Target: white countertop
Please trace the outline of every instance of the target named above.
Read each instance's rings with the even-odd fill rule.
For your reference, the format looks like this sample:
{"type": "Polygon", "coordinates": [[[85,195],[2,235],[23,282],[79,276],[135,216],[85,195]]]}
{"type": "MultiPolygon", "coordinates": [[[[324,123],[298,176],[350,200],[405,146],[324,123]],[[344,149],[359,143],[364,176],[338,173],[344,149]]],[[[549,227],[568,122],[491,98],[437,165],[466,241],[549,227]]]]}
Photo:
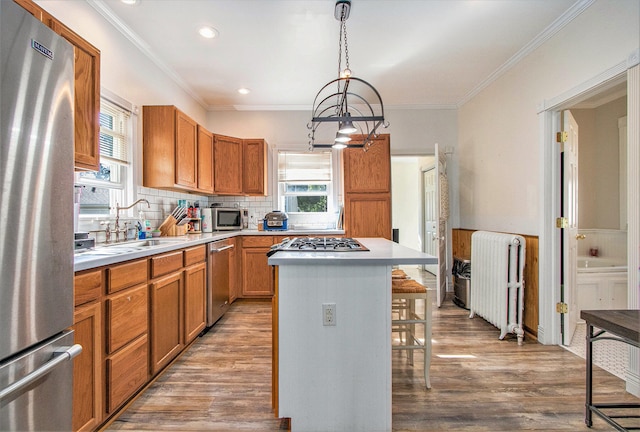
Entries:
{"type": "Polygon", "coordinates": [[[80,271],[140,258],[183,248],[194,246],[228,238],[247,235],[272,236],[287,236],[292,237],[312,234],[320,234],[326,236],[344,236],[344,230],[308,230],[267,231],[248,230],[193,234],[175,237],[163,237],[105,245],[100,245],[88,251],[76,253],[74,257],[74,271],[80,271]],[[151,246],[140,246],[148,240],[159,240],[159,244],[151,246]]]}
{"type": "Polygon", "coordinates": [[[386,239],[380,238],[357,238],[369,251],[328,252],[296,251],[278,251],[267,260],[270,265],[305,265],[320,264],[343,265],[385,265],[408,264],[436,264],[438,258],[406,247],[386,239]]]}

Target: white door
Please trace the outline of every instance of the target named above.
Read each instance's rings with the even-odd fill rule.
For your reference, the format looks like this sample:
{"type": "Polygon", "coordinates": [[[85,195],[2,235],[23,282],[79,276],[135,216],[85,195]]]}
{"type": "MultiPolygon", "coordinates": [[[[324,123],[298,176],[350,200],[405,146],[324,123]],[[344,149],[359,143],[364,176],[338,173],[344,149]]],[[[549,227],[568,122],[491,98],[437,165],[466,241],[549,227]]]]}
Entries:
{"type": "Polygon", "coordinates": [[[578,317],[578,311],[576,293],[578,225],[578,126],[570,111],[566,110],[563,114],[563,131],[568,134],[563,146],[563,215],[567,220],[567,226],[563,231],[563,262],[562,301],[568,305],[568,313],[563,314],[563,345],[569,345],[574,334],[578,317]]]}
{"type": "MultiPolygon", "coordinates": [[[[436,167],[428,169],[422,173],[423,180],[424,202],[424,227],[423,250],[426,253],[435,256],[437,255],[438,237],[438,223],[436,187],[436,167]]],[[[436,275],[438,271],[438,264],[424,265],[424,270],[436,275]]]]}
{"type": "Polygon", "coordinates": [[[440,152],[439,146],[436,142],[435,146],[436,172],[436,193],[438,224],[437,243],[438,270],[436,274],[437,278],[437,306],[440,307],[443,303],[445,299],[447,288],[447,256],[446,252],[447,238],[447,224],[449,204],[448,201],[448,184],[446,176],[446,155],[440,152]]]}

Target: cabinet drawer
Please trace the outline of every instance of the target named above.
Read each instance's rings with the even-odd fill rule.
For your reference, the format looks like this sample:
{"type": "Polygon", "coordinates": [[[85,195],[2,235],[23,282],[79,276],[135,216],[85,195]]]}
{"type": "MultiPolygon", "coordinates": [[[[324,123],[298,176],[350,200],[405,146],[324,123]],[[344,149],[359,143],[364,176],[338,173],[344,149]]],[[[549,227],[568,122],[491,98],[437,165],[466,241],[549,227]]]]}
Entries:
{"type": "Polygon", "coordinates": [[[111,267],[112,268],[107,269],[108,293],[113,293],[129,287],[147,282],[147,260],[143,259],[111,267]]]}
{"type": "Polygon", "coordinates": [[[93,270],[88,272],[77,273],[74,278],[74,305],[76,306],[84,304],[94,300],[98,299],[102,291],[102,270],[93,270]]]}
{"type": "Polygon", "coordinates": [[[106,363],[108,391],[107,392],[107,410],[110,414],[116,409],[148,381],[148,342],[147,335],[145,334],[127,346],[123,350],[107,359],[106,363]]]}
{"type": "Polygon", "coordinates": [[[111,353],[116,351],[138,336],[147,332],[148,326],[148,304],[147,285],[145,284],[118,294],[106,300],[107,326],[108,333],[107,338],[107,352],[111,353]]]}
{"type": "Polygon", "coordinates": [[[242,247],[269,247],[275,243],[273,236],[244,236],[242,239],[242,247]]]}
{"type": "Polygon", "coordinates": [[[184,266],[187,267],[194,264],[205,261],[206,257],[206,246],[204,245],[190,248],[184,250],[184,266]]]}
{"type": "Polygon", "coordinates": [[[183,267],[183,251],[180,250],[152,257],[151,260],[151,278],[153,278],[176,271],[183,267]]]}

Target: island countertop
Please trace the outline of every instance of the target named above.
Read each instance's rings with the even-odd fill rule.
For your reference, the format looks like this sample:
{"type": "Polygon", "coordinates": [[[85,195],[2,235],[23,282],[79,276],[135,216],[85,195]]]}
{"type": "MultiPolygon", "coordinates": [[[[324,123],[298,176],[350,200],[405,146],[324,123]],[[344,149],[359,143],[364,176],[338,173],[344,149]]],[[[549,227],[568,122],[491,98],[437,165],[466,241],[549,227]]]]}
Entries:
{"type": "Polygon", "coordinates": [[[330,252],[294,251],[279,251],[268,258],[268,265],[304,265],[315,264],[348,265],[368,265],[429,264],[437,264],[437,257],[408,248],[399,244],[383,238],[358,238],[357,240],[370,250],[368,251],[330,252]]]}

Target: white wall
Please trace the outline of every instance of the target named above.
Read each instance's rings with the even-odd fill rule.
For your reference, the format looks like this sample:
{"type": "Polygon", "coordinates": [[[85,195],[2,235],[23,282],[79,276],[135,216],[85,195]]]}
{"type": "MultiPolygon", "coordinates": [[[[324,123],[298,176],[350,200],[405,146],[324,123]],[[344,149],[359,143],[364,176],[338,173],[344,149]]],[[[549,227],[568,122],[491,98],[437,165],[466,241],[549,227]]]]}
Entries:
{"type": "Polygon", "coordinates": [[[640,3],[636,0],[597,0],[577,18],[459,109],[459,141],[457,151],[459,170],[460,228],[502,231],[538,235],[542,197],[540,173],[540,141],[537,108],[544,100],[551,99],[585,82],[626,59],[638,46],[640,3]]]}
{"type": "MultiPolygon", "coordinates": [[[[413,109],[409,110],[385,109],[385,115],[390,124],[389,129],[382,129],[382,133],[389,133],[391,137],[391,155],[433,155],[437,142],[442,150],[446,148],[454,151],[448,166],[449,183],[451,188],[451,216],[454,223],[458,220],[457,206],[456,171],[457,165],[455,148],[457,144],[457,111],[449,109],[413,109]]],[[[310,111],[212,111],[207,114],[207,128],[216,133],[244,138],[262,137],[277,150],[279,148],[308,150],[308,125],[312,115],[310,111]]],[[[419,194],[419,188],[412,191],[419,194]]],[[[311,103],[313,95],[309,95],[311,103]]]]}
{"type": "Polygon", "coordinates": [[[579,156],[578,222],[580,228],[591,228],[618,229],[620,225],[620,209],[619,180],[620,164],[618,118],[626,115],[627,97],[622,97],[597,108],[591,109],[571,109],[579,128],[579,156]]]}
{"type": "Polygon", "coordinates": [[[423,232],[422,225],[422,169],[433,163],[434,157],[398,156],[392,156],[391,166],[392,180],[392,227],[399,230],[399,244],[417,250],[422,250],[422,236],[423,232]]]}

